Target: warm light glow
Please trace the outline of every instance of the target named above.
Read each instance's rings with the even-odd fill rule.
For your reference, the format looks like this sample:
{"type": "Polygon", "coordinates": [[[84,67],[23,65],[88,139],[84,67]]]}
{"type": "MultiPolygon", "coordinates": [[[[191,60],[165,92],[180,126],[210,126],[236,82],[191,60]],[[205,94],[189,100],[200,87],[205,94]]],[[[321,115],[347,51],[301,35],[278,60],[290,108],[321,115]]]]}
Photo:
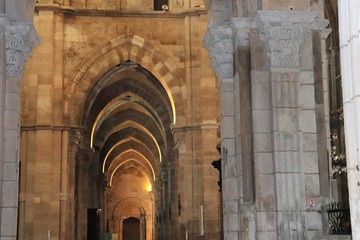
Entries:
{"type": "Polygon", "coordinates": [[[152,186],[150,182],[148,184],[147,182],[146,189],[149,193],[150,192],[152,191],[152,186]]]}
{"type": "MultiPolygon", "coordinates": [[[[131,121],[125,121],[123,124],[118,127],[113,129],[109,134],[110,135],[114,132],[118,131],[129,126],[133,126],[138,129],[141,130],[151,138],[155,144],[157,148],[159,156],[159,161],[162,162],[162,155],[160,147],[157,141],[150,131],[149,131],[141,125],[135,122],[131,121]]],[[[112,147],[107,153],[103,161],[103,165],[102,170],[104,174],[105,172],[105,168],[106,162],[109,156],[114,149],[122,143],[125,141],[123,140],[112,146],[112,147]]]]}
{"type": "Polygon", "coordinates": [[[113,129],[108,134],[108,135],[112,135],[113,133],[125,128],[129,127],[133,127],[143,132],[152,139],[156,146],[159,154],[159,161],[162,162],[162,155],[160,147],[156,139],[150,131],[146,128],[138,123],[131,120],[127,120],[117,127],[113,129]]]}
{"type": "MultiPolygon", "coordinates": [[[[164,138],[164,126],[159,126],[158,120],[160,123],[160,117],[155,110],[146,101],[138,96],[132,96],[132,101],[122,99],[124,98],[122,95],[115,99],[114,99],[105,106],[100,112],[93,125],[90,138],[90,148],[93,148],[95,134],[98,129],[106,118],[114,112],[115,110],[123,105],[130,104],[134,105],[133,107],[142,109],[142,112],[152,118],[153,118],[158,128],[162,130],[161,133],[164,138]],[[155,118],[147,109],[148,108],[153,110],[152,111],[152,112],[155,116],[155,118]],[[143,108],[145,107],[141,105],[145,105],[147,108],[143,108]],[[155,120],[156,117],[157,120],[155,120]]],[[[173,115],[174,118],[177,115],[173,115]]]]}
{"type": "MultiPolygon", "coordinates": [[[[113,178],[115,174],[115,173],[121,166],[127,162],[135,160],[133,159],[129,159],[127,160],[126,160],[118,165],[112,173],[110,177],[110,182],[109,184],[111,188],[112,185],[113,178]]],[[[153,168],[151,164],[147,158],[140,153],[136,151],[135,152],[137,153],[146,160],[150,167],[152,172],[154,181],[156,180],[155,175],[154,169],[153,168]]],[[[135,151],[133,150],[127,150],[130,151],[135,151]]]]}

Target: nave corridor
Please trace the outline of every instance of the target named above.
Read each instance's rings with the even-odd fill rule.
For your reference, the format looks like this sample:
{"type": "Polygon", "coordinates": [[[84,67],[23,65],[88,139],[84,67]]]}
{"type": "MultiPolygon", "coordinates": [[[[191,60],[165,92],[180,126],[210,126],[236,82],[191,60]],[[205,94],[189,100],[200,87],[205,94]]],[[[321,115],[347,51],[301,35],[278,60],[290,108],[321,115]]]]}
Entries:
{"type": "MultiPolygon", "coordinates": [[[[167,171],[166,167],[169,163],[173,144],[170,128],[173,117],[171,103],[164,88],[148,71],[131,61],[127,61],[115,67],[106,73],[96,84],[92,89],[86,102],[84,113],[84,138],[91,141],[84,142],[85,146],[89,144],[91,151],[87,152],[82,160],[89,172],[85,175],[82,166],[77,172],[77,193],[79,197],[78,205],[81,212],[92,207],[98,211],[94,213],[99,215],[99,232],[110,232],[118,235],[122,239],[122,235],[126,233],[126,222],[130,219],[139,220],[140,239],[153,239],[153,226],[155,218],[154,201],[159,201],[158,197],[165,196],[165,191],[158,184],[156,177],[162,178],[167,177],[167,173],[162,177],[160,169],[167,171]],[[87,189],[86,193],[82,189],[87,189]],[[84,206],[85,201],[88,205],[84,206]]],[[[163,182],[171,182],[169,178],[163,182]]],[[[81,216],[78,221],[84,221],[81,216]]]]}
{"type": "MultiPolygon", "coordinates": [[[[21,161],[19,215],[19,239],[71,239],[86,240],[111,238],[121,240],[185,239],[201,235],[207,239],[217,239],[220,235],[220,193],[218,188],[219,172],[210,164],[220,156],[216,147],[220,142],[218,116],[218,90],[215,76],[200,69],[210,69],[207,55],[195,55],[206,60],[203,64],[193,68],[193,72],[183,69],[183,57],[174,58],[161,51],[156,41],[149,41],[137,35],[108,36],[112,40],[90,51],[80,68],[71,64],[71,60],[64,61],[64,82],[55,79],[52,86],[43,83],[41,71],[45,71],[44,75],[52,76],[52,72],[47,72],[42,67],[46,60],[30,61],[23,87],[20,152],[21,161]]],[[[66,57],[75,61],[77,56],[74,51],[83,51],[82,46],[69,42],[75,45],[64,50],[66,57]]],[[[34,58],[40,58],[45,52],[46,45],[41,45],[34,53],[34,58]]],[[[39,26],[40,37],[47,40],[48,32],[40,31],[44,25],[39,26]]],[[[79,18],[77,24],[85,28],[87,19],[79,18]]],[[[87,33],[98,43],[98,34],[87,33]]],[[[45,20],[49,16],[38,14],[39,21],[45,20]]],[[[199,38],[194,38],[194,44],[201,45],[199,38]]],[[[195,49],[187,49],[189,62],[191,53],[195,49]]],[[[206,51],[198,47],[199,52],[206,51]]],[[[54,65],[55,71],[60,66],[54,65]]]]}

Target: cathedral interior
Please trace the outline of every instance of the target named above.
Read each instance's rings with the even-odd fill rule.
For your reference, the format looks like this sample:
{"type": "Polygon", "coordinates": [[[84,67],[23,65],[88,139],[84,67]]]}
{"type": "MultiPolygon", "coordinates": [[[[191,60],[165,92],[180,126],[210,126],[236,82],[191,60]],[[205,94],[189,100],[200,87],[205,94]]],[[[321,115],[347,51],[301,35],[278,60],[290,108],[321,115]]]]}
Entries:
{"type": "Polygon", "coordinates": [[[0,239],[9,240],[236,240],[277,240],[360,239],[360,230],[353,227],[359,224],[360,198],[359,182],[360,146],[360,85],[356,79],[360,76],[359,68],[360,2],[354,0],[108,0],[0,0],[0,81],[0,146],[0,239]]]}

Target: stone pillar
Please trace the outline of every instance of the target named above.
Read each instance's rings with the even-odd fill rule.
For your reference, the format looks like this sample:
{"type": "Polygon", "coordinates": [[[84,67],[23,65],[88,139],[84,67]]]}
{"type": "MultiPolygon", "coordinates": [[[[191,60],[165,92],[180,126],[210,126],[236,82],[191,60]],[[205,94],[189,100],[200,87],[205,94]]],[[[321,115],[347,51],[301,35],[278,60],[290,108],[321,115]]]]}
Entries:
{"type": "Polygon", "coordinates": [[[190,126],[179,128],[173,128],[176,145],[179,150],[179,158],[176,163],[177,174],[176,178],[178,194],[174,200],[176,206],[171,214],[172,218],[177,218],[176,223],[177,223],[175,231],[176,235],[176,239],[185,239],[186,232],[189,240],[200,239],[217,239],[220,231],[218,224],[219,219],[217,211],[219,202],[218,197],[218,191],[216,170],[212,168],[211,163],[217,156],[216,147],[218,124],[198,126],[190,126]],[[204,229],[204,234],[200,235],[200,207],[202,204],[204,211],[204,217],[203,221],[204,229]],[[211,145],[215,148],[210,149],[211,145]]]}
{"type": "Polygon", "coordinates": [[[1,228],[0,239],[15,239],[17,234],[18,199],[19,183],[19,150],[20,120],[20,90],[23,68],[27,58],[31,53],[34,46],[39,42],[33,26],[31,22],[9,22],[6,15],[0,18],[0,37],[2,40],[0,46],[0,80],[0,137],[5,140],[0,143],[0,176],[1,198],[0,206],[1,218],[0,222],[1,228]]]}
{"type": "MultiPolygon", "coordinates": [[[[313,238],[322,234],[321,214],[315,211],[321,207],[319,184],[319,169],[309,168],[303,165],[318,166],[316,112],[315,106],[313,57],[311,31],[325,30],[327,21],[316,20],[317,13],[309,12],[272,12],[258,11],[258,15],[255,19],[243,18],[232,18],[231,23],[209,27],[204,42],[210,53],[214,70],[219,80],[221,108],[221,140],[222,138],[224,226],[225,239],[278,239],[313,238]],[[316,207],[311,209],[308,205],[308,200],[316,200],[316,207]],[[246,102],[251,95],[251,102],[246,102]],[[246,118],[251,114],[251,119],[246,118]]],[[[323,31],[324,37],[328,31],[323,31]]]]}
{"type": "Polygon", "coordinates": [[[80,150],[77,155],[76,160],[77,165],[76,168],[77,181],[76,184],[77,188],[76,195],[76,210],[77,219],[76,228],[77,230],[76,235],[76,239],[83,240],[87,239],[87,213],[88,207],[89,179],[88,180],[89,174],[89,169],[91,165],[91,156],[93,153],[87,150],[80,150]]]}
{"type": "Polygon", "coordinates": [[[162,208],[161,208],[164,213],[163,216],[164,216],[162,228],[163,228],[163,235],[164,239],[171,239],[171,233],[170,204],[171,200],[170,189],[170,183],[171,185],[170,178],[170,163],[167,161],[170,159],[164,158],[161,167],[161,171],[162,177],[161,175],[162,184],[162,188],[161,186],[162,192],[162,199],[161,197],[162,204],[162,208]]]}
{"type": "MultiPolygon", "coordinates": [[[[0,74],[0,139],[4,139],[4,126],[6,103],[5,101],[6,97],[6,56],[5,39],[5,35],[6,27],[8,23],[6,18],[2,17],[4,18],[0,18],[0,74]]],[[[2,186],[3,182],[3,178],[4,158],[5,156],[4,151],[4,147],[5,143],[4,141],[0,141],[0,186],[2,186]]],[[[2,214],[2,189],[0,192],[0,206],[1,206],[0,210],[0,214],[2,214]]],[[[1,225],[1,218],[0,220],[0,227],[1,225]]]]}
{"type": "Polygon", "coordinates": [[[270,75],[261,78],[265,92],[253,94],[268,103],[270,127],[264,135],[254,136],[255,150],[259,145],[259,150],[267,150],[271,154],[267,158],[272,161],[272,171],[266,174],[261,173],[257,178],[257,188],[261,194],[257,200],[264,203],[262,198],[269,197],[270,203],[257,215],[259,239],[263,238],[265,234],[272,239],[311,239],[322,234],[322,226],[321,215],[314,210],[321,207],[321,202],[317,201],[315,206],[309,206],[308,201],[320,199],[319,170],[308,172],[307,164],[317,166],[317,133],[315,103],[314,89],[312,40],[310,30],[323,30],[327,24],[327,21],[316,20],[317,13],[311,12],[274,12],[258,11],[260,37],[265,40],[267,53],[270,61],[268,66],[270,75]],[[261,98],[261,94],[265,94],[266,98],[261,98]]]}
{"type": "Polygon", "coordinates": [[[72,165],[72,148],[75,144],[71,141],[71,133],[68,128],[57,129],[34,126],[23,126],[21,133],[21,180],[19,204],[19,239],[47,239],[49,235],[53,239],[71,239],[74,233],[74,188],[73,184],[74,175],[72,165]]]}
{"type": "Polygon", "coordinates": [[[240,227],[239,216],[238,202],[240,195],[239,181],[242,181],[237,171],[237,165],[241,163],[241,159],[236,159],[241,155],[236,155],[236,143],[235,128],[236,130],[235,116],[236,112],[235,107],[235,85],[233,73],[233,55],[234,51],[233,32],[230,25],[226,24],[210,26],[207,31],[204,41],[205,46],[209,50],[212,61],[212,65],[218,78],[220,93],[220,112],[221,116],[220,123],[222,154],[222,165],[223,203],[224,239],[238,239],[240,227]]]}
{"type": "Polygon", "coordinates": [[[67,189],[64,193],[68,195],[67,209],[68,207],[66,220],[68,239],[76,239],[76,223],[77,225],[76,199],[78,198],[77,193],[78,188],[76,180],[77,180],[76,172],[77,168],[77,156],[79,153],[80,142],[81,143],[83,139],[82,133],[79,131],[70,131],[69,135],[69,139],[70,145],[68,148],[68,165],[67,169],[68,175],[68,182],[67,189]]]}
{"type": "Polygon", "coordinates": [[[346,146],[347,166],[349,197],[351,215],[352,235],[352,239],[356,240],[360,239],[360,229],[357,227],[360,223],[359,214],[360,216],[360,175],[359,171],[360,161],[360,127],[359,123],[360,115],[360,67],[359,69],[360,59],[359,39],[360,37],[360,5],[359,1],[353,0],[338,0],[339,14],[340,49],[341,59],[341,70],[342,80],[343,100],[345,136],[346,146]]]}
{"type": "MultiPolygon", "coordinates": [[[[172,187],[171,185],[172,193],[172,205],[173,203],[172,212],[173,222],[172,226],[173,232],[172,231],[173,237],[173,238],[177,239],[181,239],[181,232],[182,234],[181,226],[181,222],[180,220],[182,212],[181,199],[181,194],[179,190],[180,186],[180,181],[179,177],[181,174],[180,175],[179,164],[179,150],[180,149],[176,148],[172,150],[174,156],[173,161],[171,168],[176,169],[171,177],[172,177],[172,187]]],[[[174,134],[174,137],[179,137],[180,132],[179,134],[174,134]]],[[[175,142],[177,142],[178,138],[175,138],[175,142]]],[[[154,223],[156,223],[156,218],[154,218],[154,223]]]]}

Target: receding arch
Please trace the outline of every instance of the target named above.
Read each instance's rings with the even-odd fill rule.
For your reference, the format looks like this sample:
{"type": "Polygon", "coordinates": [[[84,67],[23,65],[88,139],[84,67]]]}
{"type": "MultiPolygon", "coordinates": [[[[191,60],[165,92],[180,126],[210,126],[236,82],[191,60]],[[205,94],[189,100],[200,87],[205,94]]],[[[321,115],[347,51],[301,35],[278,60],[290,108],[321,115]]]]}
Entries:
{"type": "MultiPolygon", "coordinates": [[[[123,99],[124,95],[122,95],[118,97],[109,102],[99,114],[92,127],[91,133],[90,144],[90,148],[94,147],[93,146],[94,138],[96,132],[101,126],[101,125],[108,115],[112,114],[115,110],[122,106],[131,105],[131,107],[140,109],[143,113],[147,115],[152,119],[153,119],[155,123],[160,131],[165,143],[166,143],[165,128],[160,119],[160,117],[156,112],[145,100],[141,99],[141,97],[137,96],[135,96],[133,101],[128,101],[123,99]]],[[[131,94],[127,93],[128,96],[134,96],[134,94],[131,94]]]]}
{"type": "Polygon", "coordinates": [[[127,197],[117,202],[114,207],[110,215],[110,217],[115,226],[119,227],[117,232],[121,234],[123,227],[123,219],[128,217],[132,217],[146,219],[146,234],[151,237],[152,233],[153,220],[153,214],[150,201],[149,203],[139,198],[135,197],[127,197]],[[131,209],[135,209],[136,213],[132,213],[131,209]]]}
{"type": "Polygon", "coordinates": [[[116,158],[113,162],[116,162],[117,165],[113,166],[115,167],[109,166],[109,170],[105,173],[108,179],[109,177],[111,183],[114,174],[118,169],[120,167],[125,163],[129,162],[130,160],[133,161],[137,162],[142,165],[147,169],[147,167],[149,167],[148,172],[150,169],[151,174],[152,175],[147,177],[153,181],[157,180],[156,179],[156,176],[154,168],[146,157],[140,153],[134,150],[127,150],[116,158]],[[131,157],[132,158],[128,158],[129,153],[133,153],[131,157]],[[134,157],[134,155],[136,157],[136,161],[134,157]],[[125,160],[124,158],[123,156],[125,156],[125,160]]]}
{"type": "MultiPolygon", "coordinates": [[[[118,156],[117,155],[116,159],[114,159],[115,161],[121,157],[121,156],[130,152],[133,152],[137,154],[142,158],[140,159],[144,159],[147,164],[148,162],[148,164],[150,167],[152,171],[154,179],[155,179],[155,172],[154,168],[149,160],[141,153],[133,149],[128,149],[130,150],[127,150],[123,152],[118,156]]],[[[105,159],[103,165],[103,173],[105,173],[106,160],[108,159],[105,159]]],[[[110,163],[109,165],[111,165],[110,163]]],[[[110,169],[110,166],[109,167],[110,169]]]]}
{"type": "Polygon", "coordinates": [[[155,175],[155,171],[154,173],[153,168],[151,168],[152,172],[150,177],[146,170],[146,168],[141,162],[134,159],[129,159],[122,162],[117,166],[115,168],[110,174],[109,185],[111,188],[112,184],[113,178],[115,174],[119,169],[120,172],[120,167],[124,167],[125,165],[125,169],[129,168],[130,167],[136,168],[139,171],[146,177],[149,179],[152,184],[154,183],[152,182],[156,180],[155,175]],[[126,167],[126,165],[128,165],[133,162],[136,162],[143,166],[144,168],[139,167],[135,166],[130,166],[126,167]]]}
{"type": "Polygon", "coordinates": [[[130,127],[132,127],[139,130],[141,132],[147,136],[152,140],[156,147],[159,155],[159,161],[162,162],[162,157],[163,153],[162,153],[161,149],[157,140],[150,131],[138,123],[131,120],[129,120],[122,123],[122,124],[116,127],[111,131],[108,133],[108,137],[109,136],[123,129],[130,127]]]}
{"type": "Polygon", "coordinates": [[[137,206],[140,211],[145,214],[149,214],[151,213],[151,209],[145,201],[139,198],[133,197],[129,197],[123,199],[118,202],[117,203],[113,209],[113,211],[111,215],[112,219],[116,219],[117,216],[121,216],[122,212],[128,207],[132,205],[135,206],[137,206]]]}
{"type": "Polygon", "coordinates": [[[185,82],[182,71],[168,55],[163,51],[154,47],[144,39],[137,35],[129,36],[122,35],[110,41],[104,46],[93,53],[91,57],[84,62],[75,78],[66,85],[64,110],[65,118],[71,125],[79,125],[86,100],[88,94],[98,79],[99,79],[108,71],[122,62],[130,60],[140,65],[149,71],[157,78],[164,88],[169,98],[173,112],[173,124],[179,120],[184,118],[185,114],[184,110],[185,108],[184,96],[185,92],[185,82]]]}
{"type": "MultiPolygon", "coordinates": [[[[147,145],[144,144],[140,141],[139,140],[132,137],[128,137],[118,142],[116,147],[119,147],[120,145],[132,142],[138,144],[143,147],[143,151],[142,151],[137,147],[134,148],[134,147],[129,148],[128,150],[132,150],[134,152],[141,152],[143,156],[147,155],[146,159],[150,160],[148,161],[154,164],[154,168],[156,168],[159,166],[155,164],[158,163],[155,161],[156,157],[153,152],[149,149],[147,145]]],[[[123,155],[123,151],[119,153],[116,153],[115,148],[111,151],[115,153],[114,157],[111,158],[113,159],[109,164],[107,161],[108,158],[110,158],[110,154],[108,157],[107,155],[106,162],[104,158],[103,167],[104,172],[103,173],[107,172],[107,170],[111,168],[113,164],[122,153],[123,155]]]]}
{"type": "MultiPolygon", "coordinates": [[[[107,151],[105,156],[103,160],[103,168],[102,166],[103,173],[105,172],[105,168],[107,160],[114,149],[119,146],[125,142],[128,142],[127,141],[122,141],[124,140],[120,141],[115,144],[107,151]]],[[[153,136],[149,139],[153,140],[153,142],[156,147],[156,149],[158,153],[159,158],[159,162],[163,161],[162,160],[162,153],[160,148],[156,140],[156,139],[153,138],[153,136]]],[[[122,128],[126,127],[127,126],[122,126],[122,128]]],[[[158,164],[155,163],[157,167],[158,164]]],[[[115,129],[118,130],[120,129],[115,129]]]]}

